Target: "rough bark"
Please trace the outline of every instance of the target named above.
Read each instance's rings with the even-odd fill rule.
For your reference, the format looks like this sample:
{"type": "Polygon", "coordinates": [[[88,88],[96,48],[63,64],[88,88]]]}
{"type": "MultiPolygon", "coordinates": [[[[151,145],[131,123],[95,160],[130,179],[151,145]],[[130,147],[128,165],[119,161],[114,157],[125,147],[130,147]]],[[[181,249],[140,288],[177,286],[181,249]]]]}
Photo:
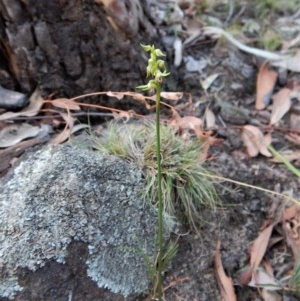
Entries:
{"type": "Polygon", "coordinates": [[[145,74],[145,57],[142,53],[140,43],[153,43],[157,36],[156,30],[146,16],[143,8],[145,1],[129,0],[120,0],[109,1],[110,5],[104,7],[101,0],[0,0],[0,85],[6,88],[23,92],[30,93],[39,85],[44,95],[55,94],[55,96],[63,96],[70,97],[93,91],[121,90],[132,90],[143,81],[145,74]]]}

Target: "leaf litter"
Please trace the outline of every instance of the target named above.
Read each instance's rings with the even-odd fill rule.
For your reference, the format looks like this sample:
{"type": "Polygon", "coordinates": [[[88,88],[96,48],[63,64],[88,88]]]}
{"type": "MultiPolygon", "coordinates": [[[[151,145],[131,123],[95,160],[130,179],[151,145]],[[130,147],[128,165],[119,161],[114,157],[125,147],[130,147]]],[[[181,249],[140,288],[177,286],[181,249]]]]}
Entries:
{"type": "Polygon", "coordinates": [[[257,110],[261,110],[268,106],[271,100],[271,98],[275,85],[277,77],[277,72],[274,71],[269,69],[269,64],[270,63],[266,62],[260,67],[259,72],[257,77],[256,92],[256,100],[255,107],[257,110]]]}
{"type": "MultiPolygon", "coordinates": [[[[255,106],[255,110],[266,110],[271,112],[271,117],[267,122],[271,127],[281,121],[284,115],[290,112],[293,107],[292,98],[299,98],[299,84],[296,83],[295,88],[287,87],[276,90],[277,72],[273,67],[278,66],[299,73],[299,51],[293,54],[275,53],[244,45],[230,34],[222,29],[214,27],[208,27],[201,29],[199,22],[194,28],[190,27],[187,40],[178,38],[174,44],[175,54],[175,65],[179,66],[184,58],[184,47],[191,43],[195,43],[202,33],[215,39],[223,36],[241,50],[254,55],[262,57],[267,60],[261,67],[258,73],[256,88],[257,89],[255,106]]],[[[250,254],[250,264],[248,271],[250,278],[249,284],[260,288],[262,298],[269,301],[282,300],[276,295],[270,295],[269,290],[277,285],[278,281],[274,277],[270,264],[264,258],[275,225],[271,224],[264,226],[261,232],[253,243],[250,254]]],[[[154,97],[132,92],[116,92],[108,91],[83,95],[71,99],[63,98],[52,100],[53,111],[57,112],[63,119],[65,126],[58,143],[64,141],[70,137],[71,133],[78,129],[87,127],[87,125],[75,125],[76,120],[71,112],[81,110],[82,104],[76,101],[89,95],[104,95],[121,100],[126,96],[131,97],[144,105],[149,111],[153,107],[154,97]]],[[[214,114],[214,110],[207,109],[205,116],[195,115],[188,115],[181,117],[178,112],[182,103],[177,106],[166,103],[166,107],[170,108],[173,114],[173,121],[167,120],[178,129],[178,134],[186,135],[187,139],[192,139],[186,133],[190,131],[199,139],[212,138],[212,133],[203,131],[214,127],[219,124],[219,116],[214,114]]],[[[260,154],[267,157],[272,156],[267,147],[271,142],[271,132],[265,135],[264,124],[247,124],[239,128],[241,133],[240,137],[244,143],[247,152],[251,158],[260,154]]],[[[231,279],[227,277],[222,266],[219,242],[215,256],[215,263],[219,280],[221,279],[220,291],[224,300],[236,300],[231,279]]],[[[41,97],[30,103],[29,107],[22,112],[8,112],[0,115],[1,120],[13,119],[19,116],[34,116],[42,112],[41,107],[46,104],[41,97]]],[[[295,240],[295,230],[297,230],[299,219],[294,215],[286,215],[280,222],[286,227],[285,234],[290,239],[289,243],[296,255],[299,245],[295,240]]],[[[132,112],[119,110],[102,106],[96,106],[100,109],[110,111],[115,119],[121,118],[127,122],[134,118],[148,118],[132,112]]],[[[187,62],[187,68],[194,68],[194,62],[197,67],[194,71],[201,73],[207,66],[207,60],[201,58],[196,60],[192,56],[187,62]]],[[[161,97],[174,102],[180,101],[183,94],[176,92],[162,92],[161,97]]],[[[203,89],[207,92],[219,73],[213,73],[200,83],[203,89]]],[[[300,145],[300,139],[297,132],[289,132],[285,138],[292,142],[300,145]]],[[[291,160],[297,160],[298,151],[294,151],[291,160]]],[[[288,209],[296,213],[298,209],[288,209]]],[[[110,5],[111,1],[105,1],[110,5]]]]}
{"type": "Polygon", "coordinates": [[[261,154],[267,157],[271,157],[272,155],[267,148],[267,145],[270,144],[269,137],[264,135],[260,129],[259,128],[252,125],[247,125],[242,128],[242,130],[241,137],[247,150],[249,156],[251,157],[255,157],[259,154],[261,154]]]}

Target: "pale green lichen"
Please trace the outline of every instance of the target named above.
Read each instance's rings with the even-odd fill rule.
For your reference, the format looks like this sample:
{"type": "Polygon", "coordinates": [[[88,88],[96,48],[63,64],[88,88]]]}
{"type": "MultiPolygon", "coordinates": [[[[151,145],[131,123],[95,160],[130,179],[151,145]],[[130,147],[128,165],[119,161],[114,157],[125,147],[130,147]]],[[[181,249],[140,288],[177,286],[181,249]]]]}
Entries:
{"type": "MultiPolygon", "coordinates": [[[[152,258],[155,253],[156,214],[154,209],[140,198],[139,193],[145,185],[140,172],[132,166],[116,157],[86,150],[81,150],[66,146],[58,146],[53,149],[50,147],[38,152],[27,160],[23,161],[15,170],[13,174],[1,180],[0,185],[1,194],[0,199],[0,258],[2,258],[2,276],[0,280],[0,296],[12,298],[21,288],[16,279],[16,272],[18,268],[27,268],[33,271],[43,266],[49,258],[61,263],[65,262],[67,255],[67,248],[72,240],[83,241],[88,245],[89,254],[87,262],[87,274],[101,287],[105,287],[116,293],[121,293],[125,296],[134,293],[140,293],[148,289],[149,279],[145,262],[141,252],[152,258]]],[[[166,237],[170,230],[166,228],[166,237]]]]}

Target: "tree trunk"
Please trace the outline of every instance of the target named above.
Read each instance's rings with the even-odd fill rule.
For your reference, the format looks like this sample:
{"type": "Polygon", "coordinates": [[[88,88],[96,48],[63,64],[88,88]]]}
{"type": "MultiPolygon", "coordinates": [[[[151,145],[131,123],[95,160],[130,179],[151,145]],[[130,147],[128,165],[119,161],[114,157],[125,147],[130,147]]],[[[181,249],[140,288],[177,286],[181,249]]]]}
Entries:
{"type": "Polygon", "coordinates": [[[23,92],[30,93],[38,86],[42,90],[44,96],[53,94],[57,97],[71,97],[89,92],[115,90],[121,91],[132,90],[138,85],[144,83],[146,60],[139,43],[150,44],[157,43],[157,31],[145,14],[145,1],[130,0],[0,0],[0,85],[6,88],[23,92]]]}

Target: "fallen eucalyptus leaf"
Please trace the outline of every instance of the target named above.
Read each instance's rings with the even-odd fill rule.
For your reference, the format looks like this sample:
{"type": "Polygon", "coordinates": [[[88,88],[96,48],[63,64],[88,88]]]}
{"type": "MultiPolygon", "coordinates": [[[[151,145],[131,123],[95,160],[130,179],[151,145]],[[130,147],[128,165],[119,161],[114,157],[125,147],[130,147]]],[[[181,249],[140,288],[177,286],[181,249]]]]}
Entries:
{"type": "Polygon", "coordinates": [[[43,97],[42,99],[39,89],[36,89],[31,96],[29,100],[29,105],[25,108],[18,112],[7,112],[1,115],[0,116],[0,120],[5,120],[13,118],[20,116],[24,116],[29,117],[37,115],[44,103],[43,97]]]}
{"type": "Polygon", "coordinates": [[[29,124],[25,123],[21,123],[23,124],[15,124],[7,126],[0,131],[0,148],[4,148],[15,145],[21,141],[25,139],[37,136],[40,130],[41,129],[37,126],[33,126],[29,124]]]}
{"type": "Polygon", "coordinates": [[[261,110],[265,108],[265,107],[269,105],[273,91],[277,77],[277,72],[273,71],[274,70],[269,70],[269,64],[270,63],[266,62],[260,67],[259,72],[257,77],[256,88],[256,100],[255,107],[257,110],[261,110]]]}
{"type": "Polygon", "coordinates": [[[272,125],[276,123],[288,112],[291,107],[292,103],[290,98],[291,90],[287,88],[282,88],[281,90],[274,95],[273,96],[273,103],[271,117],[270,124],[272,125]]]}
{"type": "Polygon", "coordinates": [[[214,263],[215,261],[215,267],[217,278],[217,282],[221,293],[222,299],[222,300],[227,301],[237,301],[237,298],[234,289],[233,283],[231,278],[226,275],[223,266],[221,259],[221,254],[220,250],[221,244],[220,240],[218,240],[216,249],[215,254],[214,263]]]}
{"type": "Polygon", "coordinates": [[[173,46],[174,50],[174,66],[178,67],[178,65],[179,67],[182,61],[182,43],[181,39],[177,37],[174,42],[173,46]]]}
{"type": "Polygon", "coordinates": [[[202,87],[206,92],[209,88],[218,77],[219,75],[219,73],[215,73],[217,74],[213,74],[209,76],[204,80],[202,81],[200,81],[202,87]]]}
{"type": "Polygon", "coordinates": [[[250,125],[245,125],[247,126],[243,126],[241,137],[247,149],[247,151],[250,157],[256,157],[259,153],[267,157],[271,157],[272,155],[267,148],[267,146],[270,142],[270,138],[267,136],[266,138],[263,134],[257,127],[250,125]]]}

